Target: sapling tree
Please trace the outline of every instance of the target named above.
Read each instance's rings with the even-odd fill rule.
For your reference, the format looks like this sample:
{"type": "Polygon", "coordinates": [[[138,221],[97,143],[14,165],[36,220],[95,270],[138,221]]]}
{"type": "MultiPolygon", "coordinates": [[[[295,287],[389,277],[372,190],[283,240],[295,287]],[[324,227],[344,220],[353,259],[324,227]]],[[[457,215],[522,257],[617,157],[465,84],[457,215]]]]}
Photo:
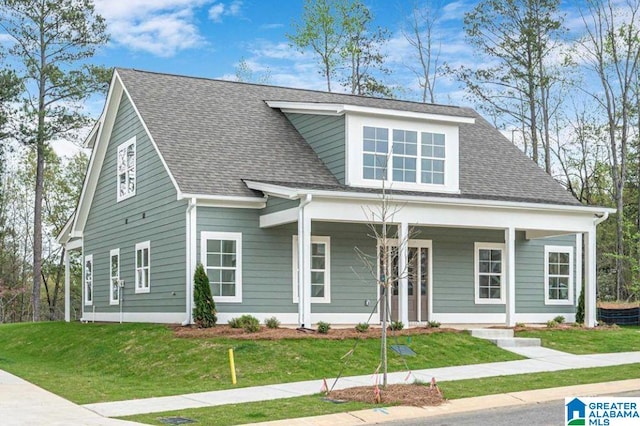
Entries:
{"type": "Polygon", "coordinates": [[[208,277],[202,264],[198,264],[195,271],[194,278],[194,297],[195,307],[193,313],[194,322],[200,327],[207,328],[215,326],[217,320],[215,304],[213,298],[208,277]]]}

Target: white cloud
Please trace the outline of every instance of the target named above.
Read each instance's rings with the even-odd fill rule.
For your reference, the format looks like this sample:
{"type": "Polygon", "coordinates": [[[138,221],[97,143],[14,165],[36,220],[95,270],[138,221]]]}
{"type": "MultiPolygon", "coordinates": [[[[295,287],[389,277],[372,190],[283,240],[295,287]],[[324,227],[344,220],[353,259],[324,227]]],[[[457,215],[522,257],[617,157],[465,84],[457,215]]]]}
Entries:
{"type": "Polygon", "coordinates": [[[243,3],[241,0],[234,0],[227,5],[221,2],[219,3],[214,3],[209,9],[208,15],[210,20],[217,23],[221,23],[223,16],[229,16],[236,17],[241,15],[241,10],[243,3]]]}
{"type": "Polygon", "coordinates": [[[161,57],[169,57],[175,55],[178,51],[203,45],[205,42],[198,29],[194,17],[194,10],[213,3],[213,0],[95,0],[96,11],[105,18],[113,41],[134,50],[145,51],[161,57]]]}
{"type": "Polygon", "coordinates": [[[267,30],[276,29],[284,27],[284,24],[280,23],[273,23],[269,24],[264,24],[259,27],[259,28],[263,30],[267,30]]]}

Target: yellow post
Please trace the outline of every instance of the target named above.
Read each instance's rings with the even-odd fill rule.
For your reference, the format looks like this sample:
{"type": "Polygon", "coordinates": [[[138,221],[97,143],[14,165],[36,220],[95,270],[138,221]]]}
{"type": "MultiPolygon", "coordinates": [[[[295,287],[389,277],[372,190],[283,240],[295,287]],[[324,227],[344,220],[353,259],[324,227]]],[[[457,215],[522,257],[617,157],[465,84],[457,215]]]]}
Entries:
{"type": "Polygon", "coordinates": [[[232,384],[235,385],[236,383],[236,375],[234,359],[233,350],[231,347],[229,350],[229,356],[230,368],[231,372],[232,384]]]}

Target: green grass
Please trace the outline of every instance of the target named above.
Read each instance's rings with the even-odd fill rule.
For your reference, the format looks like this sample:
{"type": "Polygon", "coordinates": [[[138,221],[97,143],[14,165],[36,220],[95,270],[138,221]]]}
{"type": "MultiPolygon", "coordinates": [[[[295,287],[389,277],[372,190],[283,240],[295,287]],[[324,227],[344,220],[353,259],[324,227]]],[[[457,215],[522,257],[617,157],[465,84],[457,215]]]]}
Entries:
{"type": "MultiPolygon", "coordinates": [[[[344,363],[341,359],[353,346],[354,340],[291,339],[277,341],[218,338],[187,339],[174,337],[172,330],[160,325],[136,324],[87,324],[57,323],[0,324],[0,368],[21,377],[79,404],[181,394],[231,388],[227,349],[234,348],[239,387],[336,377],[344,363]]],[[[522,357],[497,348],[488,342],[472,338],[467,333],[436,333],[399,338],[399,343],[408,345],[419,355],[406,358],[410,370],[518,359],[522,357]]],[[[366,339],[361,341],[343,375],[372,374],[379,363],[379,339],[366,339]]],[[[399,356],[389,350],[389,371],[405,370],[405,366],[399,356]]]]}
{"type": "MultiPolygon", "coordinates": [[[[160,419],[164,417],[179,416],[196,420],[200,424],[233,425],[239,424],[319,415],[373,408],[373,404],[356,403],[334,404],[323,401],[321,396],[316,395],[287,399],[195,409],[131,416],[122,419],[155,425],[161,425],[160,419]]],[[[555,372],[528,374],[446,382],[439,384],[447,400],[536,389],[630,379],[640,377],[640,363],[620,366],[579,369],[555,372]]]]}
{"type": "Polygon", "coordinates": [[[634,326],[627,326],[616,328],[605,328],[585,329],[581,328],[563,329],[542,329],[534,331],[517,332],[517,337],[535,337],[540,338],[544,347],[575,354],[611,353],[617,352],[640,351],[640,327],[634,326]]]}

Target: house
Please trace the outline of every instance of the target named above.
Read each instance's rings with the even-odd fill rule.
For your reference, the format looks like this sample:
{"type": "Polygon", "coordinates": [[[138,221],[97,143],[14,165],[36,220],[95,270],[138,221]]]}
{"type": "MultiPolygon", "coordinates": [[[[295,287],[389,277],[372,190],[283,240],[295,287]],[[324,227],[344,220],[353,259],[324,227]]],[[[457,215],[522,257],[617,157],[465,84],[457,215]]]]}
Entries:
{"type": "MultiPolygon", "coordinates": [[[[114,73],[104,110],[85,143],[93,151],[77,211],[58,238],[68,250],[83,250],[83,320],[188,323],[192,321],[194,269],[202,262],[210,279],[220,323],[247,313],[262,319],[275,316],[284,324],[310,325],[322,320],[336,325],[381,321],[376,303],[381,290],[359,256],[379,257],[378,245],[369,228],[384,196],[393,208],[392,228],[398,236],[396,270],[403,271],[392,294],[391,315],[404,323],[490,323],[543,322],[560,314],[571,322],[584,279],[586,290],[586,323],[595,324],[596,225],[607,218],[610,209],[583,206],[472,109],[162,74],[119,68],[114,73]]],[[[66,273],[67,316],[69,320],[69,277],[66,273]]]]}

